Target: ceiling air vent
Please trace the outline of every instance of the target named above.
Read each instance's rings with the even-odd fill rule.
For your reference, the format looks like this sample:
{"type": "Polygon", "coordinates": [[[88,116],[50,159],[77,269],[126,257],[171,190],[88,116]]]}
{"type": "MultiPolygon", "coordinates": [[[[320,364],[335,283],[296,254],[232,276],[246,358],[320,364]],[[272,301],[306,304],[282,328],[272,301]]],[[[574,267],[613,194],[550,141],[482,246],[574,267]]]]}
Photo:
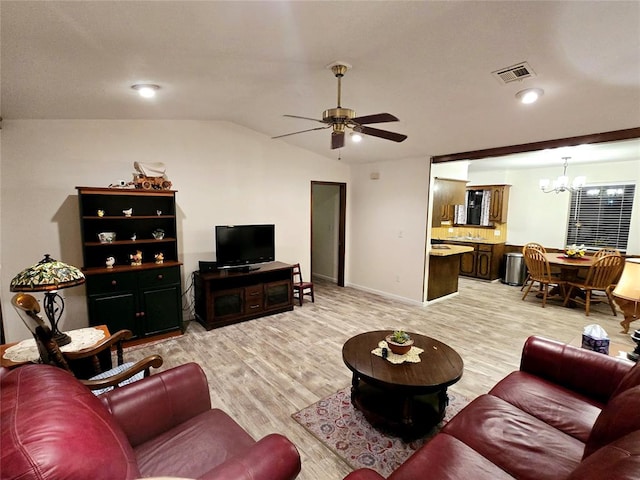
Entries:
{"type": "Polygon", "coordinates": [[[522,62],[515,65],[492,72],[493,76],[501,83],[506,84],[515,81],[535,76],[536,75],[530,65],[526,62],[522,62]]]}

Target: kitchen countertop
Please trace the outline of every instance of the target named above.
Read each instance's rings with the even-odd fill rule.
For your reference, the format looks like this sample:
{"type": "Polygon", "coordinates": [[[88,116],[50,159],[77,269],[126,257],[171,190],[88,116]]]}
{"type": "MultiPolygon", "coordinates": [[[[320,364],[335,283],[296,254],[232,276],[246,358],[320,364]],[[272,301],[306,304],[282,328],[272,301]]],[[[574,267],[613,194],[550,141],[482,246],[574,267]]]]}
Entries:
{"type": "Polygon", "coordinates": [[[437,245],[432,245],[429,254],[433,256],[440,256],[440,257],[460,254],[474,251],[474,248],[468,246],[449,244],[435,244],[437,245]]]}
{"type": "Polygon", "coordinates": [[[494,244],[501,244],[506,242],[498,239],[494,240],[490,240],[482,238],[462,237],[457,237],[439,238],[433,237],[434,240],[440,240],[446,242],[456,242],[471,243],[494,244]]]}

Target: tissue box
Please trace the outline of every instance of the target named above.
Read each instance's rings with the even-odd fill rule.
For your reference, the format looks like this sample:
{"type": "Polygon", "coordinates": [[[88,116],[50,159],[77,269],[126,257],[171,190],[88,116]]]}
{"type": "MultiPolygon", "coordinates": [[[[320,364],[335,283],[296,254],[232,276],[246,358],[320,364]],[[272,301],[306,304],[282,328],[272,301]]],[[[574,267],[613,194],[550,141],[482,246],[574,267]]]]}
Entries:
{"type": "Polygon", "coordinates": [[[590,350],[608,355],[609,351],[609,345],[610,341],[608,338],[602,339],[595,339],[588,335],[584,334],[582,336],[582,348],[590,350]]]}

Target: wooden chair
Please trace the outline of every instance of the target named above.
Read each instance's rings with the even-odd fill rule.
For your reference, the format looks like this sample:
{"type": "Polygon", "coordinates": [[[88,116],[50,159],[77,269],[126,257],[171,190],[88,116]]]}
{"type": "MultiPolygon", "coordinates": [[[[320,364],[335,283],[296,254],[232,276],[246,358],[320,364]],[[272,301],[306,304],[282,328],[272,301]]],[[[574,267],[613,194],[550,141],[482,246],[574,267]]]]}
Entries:
{"type": "MultiPolygon", "coordinates": [[[[540,244],[533,242],[529,242],[523,246],[522,252],[524,257],[526,257],[526,250],[530,250],[529,249],[541,251],[543,254],[546,253],[545,247],[540,244]]],[[[532,283],[531,275],[529,272],[521,288],[522,292],[531,280],[532,283]]],[[[542,288],[542,285],[539,286],[542,288]]]]}
{"type": "Polygon", "coordinates": [[[612,255],[621,256],[621,254],[619,250],[613,248],[605,247],[606,248],[602,248],[594,253],[594,258],[599,258],[608,255],[612,255]]]}
{"type": "Polygon", "coordinates": [[[619,255],[604,255],[594,261],[589,269],[585,280],[579,279],[575,281],[567,282],[569,288],[565,296],[564,305],[566,306],[570,299],[580,303],[584,303],[586,316],[589,316],[590,308],[592,301],[592,292],[597,291],[601,291],[605,293],[607,301],[615,317],[617,315],[612,295],[613,283],[621,273],[623,266],[623,258],[619,255]],[[584,290],[585,294],[585,300],[579,297],[571,298],[571,293],[576,288],[584,290]]]}
{"type": "Polygon", "coordinates": [[[75,376],[97,395],[140,379],[149,375],[151,367],[157,368],[161,366],[163,362],[162,358],[158,355],[149,356],[135,363],[131,362],[127,363],[123,362],[123,353],[122,342],[132,337],[132,332],[128,330],[121,330],[91,347],[74,352],[62,352],[53,338],[52,332],[39,314],[40,306],[37,300],[30,294],[18,293],[12,299],[12,304],[26,325],[32,333],[36,342],[42,363],[49,364],[62,368],[75,376]],[[79,370],[72,367],[74,364],[88,366],[92,374],[89,378],[81,378],[85,376],[79,370]],[[111,348],[115,344],[116,350],[117,366],[111,369],[111,348]]]}
{"type": "Polygon", "coordinates": [[[525,300],[534,283],[539,281],[543,295],[542,307],[545,307],[549,291],[549,285],[558,285],[564,296],[564,286],[565,282],[558,276],[552,275],[550,265],[545,256],[544,252],[538,249],[530,248],[528,249],[523,249],[523,254],[525,263],[528,269],[531,280],[521,300],[525,300]]]}
{"type": "Polygon", "coordinates": [[[303,281],[302,272],[301,274],[300,264],[295,264],[293,267],[293,296],[299,300],[300,307],[302,304],[304,295],[310,295],[312,302],[315,302],[314,293],[314,288],[312,282],[307,282],[303,281]]]}

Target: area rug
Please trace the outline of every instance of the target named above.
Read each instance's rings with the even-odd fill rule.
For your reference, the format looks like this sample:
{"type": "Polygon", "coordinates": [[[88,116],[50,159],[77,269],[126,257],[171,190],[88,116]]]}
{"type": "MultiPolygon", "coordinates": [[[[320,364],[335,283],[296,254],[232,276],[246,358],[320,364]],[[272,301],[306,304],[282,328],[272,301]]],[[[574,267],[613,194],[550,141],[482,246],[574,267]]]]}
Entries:
{"type": "Polygon", "coordinates": [[[375,470],[386,478],[392,472],[420,447],[436,434],[443,425],[464,407],[469,401],[461,395],[448,391],[449,401],[445,416],[441,423],[425,436],[410,442],[405,442],[399,437],[373,428],[364,417],[362,413],[352,406],[350,396],[350,387],[346,387],[327,397],[293,414],[293,418],[354,469],[366,467],[375,470]]]}

